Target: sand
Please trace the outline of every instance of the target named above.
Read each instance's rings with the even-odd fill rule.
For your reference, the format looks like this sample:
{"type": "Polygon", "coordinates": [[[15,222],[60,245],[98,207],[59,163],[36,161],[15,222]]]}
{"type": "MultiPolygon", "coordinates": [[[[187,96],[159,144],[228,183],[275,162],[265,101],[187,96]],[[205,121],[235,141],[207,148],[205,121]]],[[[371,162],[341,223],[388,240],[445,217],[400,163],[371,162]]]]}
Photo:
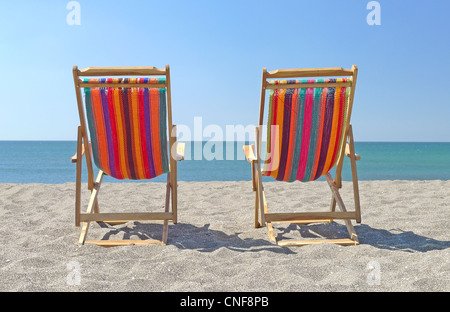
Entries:
{"type": "MultiPolygon", "coordinates": [[[[450,292],[450,233],[448,222],[450,215],[450,181],[360,181],[362,223],[354,225],[360,241],[360,246],[343,246],[328,244],[313,245],[301,247],[280,247],[268,241],[267,228],[253,228],[254,198],[250,181],[236,182],[179,182],[179,224],[169,226],[168,246],[129,246],[106,248],[93,245],[77,246],[80,229],[74,226],[74,183],[56,184],[0,184],[0,291],[87,291],[244,292],[358,291],[362,292],[407,291],[450,292]]],[[[164,185],[160,183],[104,183],[100,192],[100,208],[102,212],[125,211],[162,211],[164,202],[164,185]]],[[[330,192],[325,182],[299,183],[276,183],[264,183],[270,211],[327,211],[330,203],[330,192]]],[[[126,224],[105,228],[94,222],[90,228],[87,239],[150,239],[161,239],[162,223],[130,222],[126,224]]],[[[343,223],[337,220],[334,224],[315,224],[304,226],[275,223],[275,232],[279,240],[321,237],[346,238],[348,234],[343,223]]],[[[352,186],[346,181],[341,192],[348,209],[353,209],[352,186]]],[[[83,211],[87,205],[89,193],[83,184],[83,211]]]]}

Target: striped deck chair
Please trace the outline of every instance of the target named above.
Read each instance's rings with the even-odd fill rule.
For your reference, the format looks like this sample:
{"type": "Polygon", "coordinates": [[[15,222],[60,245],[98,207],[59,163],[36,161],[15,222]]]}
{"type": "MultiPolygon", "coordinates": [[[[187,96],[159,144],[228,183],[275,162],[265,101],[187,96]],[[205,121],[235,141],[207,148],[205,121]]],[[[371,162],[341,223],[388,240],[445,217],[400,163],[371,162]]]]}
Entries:
{"type": "Polygon", "coordinates": [[[244,152],[252,167],[252,180],[255,193],[255,227],[267,225],[270,240],[281,245],[300,246],[309,244],[327,242],[345,245],[352,245],[360,243],[350,220],[361,222],[360,206],[356,162],[361,157],[355,153],[352,129],[350,122],[358,69],[355,64],[351,69],[335,68],[278,70],[269,72],[263,69],[259,125],[255,130],[256,145],[244,145],[244,152]],[[325,176],[332,193],[330,212],[269,213],[262,182],[262,176],[270,176],[278,181],[291,182],[296,181],[309,182],[325,176]],[[334,219],[344,220],[351,239],[281,240],[277,242],[272,225],[273,222],[304,224],[320,222],[333,222],[334,219]],[[355,211],[347,211],[339,191],[342,186],[341,174],[345,155],[350,156],[353,184],[355,211]],[[270,90],[269,96],[267,134],[267,150],[263,160],[261,157],[262,127],[263,123],[266,90],[270,90]],[[329,171],[336,167],[336,175],[334,181],[329,171]],[[324,77],[344,77],[342,78],[330,78],[304,79],[307,77],[311,78],[324,77]],[[341,211],[336,211],[336,202],[341,211]]]}
{"type": "Polygon", "coordinates": [[[143,245],[157,243],[165,245],[167,241],[168,229],[168,222],[177,223],[177,161],[184,159],[184,143],[176,143],[176,126],[172,125],[170,73],[168,64],[163,70],[153,67],[92,67],[80,70],[74,65],[73,73],[80,123],[78,127],[77,152],[71,159],[76,165],[75,226],[82,226],[79,244],[91,243],[107,247],[132,244],[143,245]],[[97,199],[104,174],[119,180],[127,179],[134,180],[150,179],[167,173],[165,212],[138,212],[100,213],[97,199]],[[163,231],[161,240],[86,240],[89,223],[94,221],[115,225],[138,220],[156,220],[163,221],[163,231]],[[86,213],[81,213],[81,172],[82,158],[85,154],[88,177],[87,185],[91,193],[86,213]],[[147,76],[144,78],[92,78],[107,76],[147,76]],[[94,181],[93,162],[100,171],[94,181]],[[167,138],[172,152],[168,154],[167,138]],[[169,128],[172,135],[166,136],[169,128]],[[172,211],[169,210],[171,196],[172,211]]]}

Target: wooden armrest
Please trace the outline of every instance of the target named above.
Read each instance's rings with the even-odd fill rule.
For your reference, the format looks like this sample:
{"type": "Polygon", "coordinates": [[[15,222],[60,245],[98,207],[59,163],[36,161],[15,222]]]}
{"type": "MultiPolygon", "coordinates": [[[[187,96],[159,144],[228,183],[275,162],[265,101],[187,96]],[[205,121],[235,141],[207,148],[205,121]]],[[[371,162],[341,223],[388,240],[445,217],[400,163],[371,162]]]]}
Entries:
{"type": "MultiPolygon", "coordinates": [[[[72,163],[76,163],[77,161],[77,153],[75,153],[74,156],[71,157],[71,161],[72,163]]],[[[85,148],[83,143],[82,146],[81,157],[83,157],[85,153],[85,148]]],[[[92,150],[91,141],[90,143],[89,141],[89,147],[92,152],[92,150]]]]}
{"type": "Polygon", "coordinates": [[[244,145],[243,148],[244,152],[248,162],[253,163],[251,162],[256,162],[257,159],[255,155],[255,148],[254,144],[250,144],[252,145],[244,145]]]}
{"type": "MultiPolygon", "coordinates": [[[[346,144],[345,152],[346,156],[349,156],[347,157],[351,158],[350,148],[348,144],[346,144]]],[[[359,160],[361,159],[360,155],[359,155],[355,153],[355,160],[359,160]]]]}
{"type": "Polygon", "coordinates": [[[177,148],[176,153],[175,160],[180,161],[184,160],[185,154],[185,143],[177,142],[177,148]]]}
{"type": "MultiPolygon", "coordinates": [[[[75,153],[75,155],[71,157],[71,161],[72,163],[76,163],[77,161],[77,153],[75,153]]],[[[82,158],[85,152],[84,143],[82,146],[81,156],[82,158]]]]}

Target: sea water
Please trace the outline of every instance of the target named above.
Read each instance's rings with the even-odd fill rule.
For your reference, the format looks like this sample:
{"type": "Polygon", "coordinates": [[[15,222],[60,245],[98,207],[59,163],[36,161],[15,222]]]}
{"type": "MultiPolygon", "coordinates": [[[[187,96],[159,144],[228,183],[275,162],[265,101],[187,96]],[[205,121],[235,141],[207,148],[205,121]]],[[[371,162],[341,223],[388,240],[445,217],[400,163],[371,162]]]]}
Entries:
{"type": "MultiPolygon", "coordinates": [[[[358,180],[450,180],[450,143],[398,142],[355,142],[355,152],[361,156],[361,160],[357,162],[358,180]]],[[[62,183],[75,181],[75,164],[71,162],[71,158],[76,152],[76,141],[0,141],[0,183],[62,183]]],[[[245,142],[186,142],[186,160],[178,162],[178,181],[251,181],[251,166],[245,159],[242,148],[245,142]]],[[[343,171],[343,181],[351,181],[350,161],[346,156],[343,171]]],[[[122,182],[131,180],[117,180],[110,177],[105,177],[103,182],[122,182]]],[[[83,182],[87,181],[86,164],[84,160],[82,175],[83,182]]],[[[162,175],[151,180],[143,181],[165,182],[166,178],[162,175]]],[[[267,182],[276,180],[265,176],[263,181],[267,182]]],[[[99,170],[94,167],[96,174],[99,170]]]]}

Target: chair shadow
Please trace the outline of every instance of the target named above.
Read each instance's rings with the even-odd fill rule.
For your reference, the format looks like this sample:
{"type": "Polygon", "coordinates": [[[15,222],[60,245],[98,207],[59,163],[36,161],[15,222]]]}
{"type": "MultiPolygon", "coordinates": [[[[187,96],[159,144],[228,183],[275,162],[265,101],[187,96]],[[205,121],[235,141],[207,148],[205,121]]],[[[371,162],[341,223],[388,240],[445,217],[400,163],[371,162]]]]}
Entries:
{"type": "Polygon", "coordinates": [[[406,252],[426,252],[436,250],[442,250],[450,248],[450,241],[443,241],[420,235],[417,234],[412,231],[406,231],[397,228],[388,230],[384,229],[375,229],[367,225],[359,225],[357,232],[361,238],[362,243],[370,245],[381,249],[392,250],[398,250],[406,252]]]}
{"type": "MultiPolygon", "coordinates": [[[[200,227],[184,223],[178,223],[175,225],[169,224],[167,244],[174,246],[180,249],[187,249],[196,250],[200,252],[212,252],[221,248],[226,248],[234,251],[243,252],[258,252],[264,250],[276,253],[289,254],[297,253],[286,247],[279,246],[270,242],[268,239],[263,239],[243,238],[239,237],[241,233],[228,234],[222,231],[210,229],[210,223],[200,227]]],[[[108,240],[114,235],[118,235],[123,234],[123,239],[161,240],[162,236],[163,225],[155,223],[143,223],[135,221],[122,225],[113,227],[101,222],[98,223],[101,227],[109,229],[108,233],[104,234],[102,240],[108,240]]]]}
{"type": "MultiPolygon", "coordinates": [[[[354,225],[361,246],[362,245],[370,245],[380,249],[393,250],[397,250],[405,252],[426,252],[434,250],[443,250],[450,247],[450,241],[442,241],[416,234],[411,231],[404,231],[400,229],[377,229],[365,224],[354,225]]],[[[278,235],[277,240],[283,239],[284,236],[292,232],[298,232],[302,238],[326,238],[330,239],[341,238],[349,238],[347,229],[344,224],[334,222],[329,224],[322,224],[322,223],[307,225],[301,225],[291,224],[284,228],[278,228],[278,235]]]]}
{"type": "MultiPolygon", "coordinates": [[[[223,248],[241,252],[256,252],[264,250],[285,254],[295,254],[302,249],[285,247],[273,244],[268,239],[241,238],[240,233],[228,234],[222,231],[210,229],[210,223],[200,227],[189,224],[179,223],[169,225],[168,245],[173,245],[180,249],[190,249],[202,252],[211,252],[223,248]]],[[[396,250],[407,252],[426,252],[434,250],[443,250],[450,247],[450,241],[442,241],[416,234],[411,231],[404,231],[400,229],[377,229],[365,224],[355,225],[355,229],[361,245],[370,245],[379,249],[396,250]]],[[[293,224],[276,226],[277,240],[291,239],[283,236],[301,235],[301,239],[328,238],[326,239],[347,238],[348,234],[346,225],[333,222],[328,224],[319,223],[307,225],[299,225],[293,224]]],[[[123,233],[123,239],[132,239],[151,240],[156,239],[161,240],[163,225],[154,223],[142,223],[137,221],[113,227],[99,221],[100,226],[109,230],[101,239],[108,240],[113,236],[123,233]]],[[[261,230],[268,231],[265,227],[261,230]]]]}

